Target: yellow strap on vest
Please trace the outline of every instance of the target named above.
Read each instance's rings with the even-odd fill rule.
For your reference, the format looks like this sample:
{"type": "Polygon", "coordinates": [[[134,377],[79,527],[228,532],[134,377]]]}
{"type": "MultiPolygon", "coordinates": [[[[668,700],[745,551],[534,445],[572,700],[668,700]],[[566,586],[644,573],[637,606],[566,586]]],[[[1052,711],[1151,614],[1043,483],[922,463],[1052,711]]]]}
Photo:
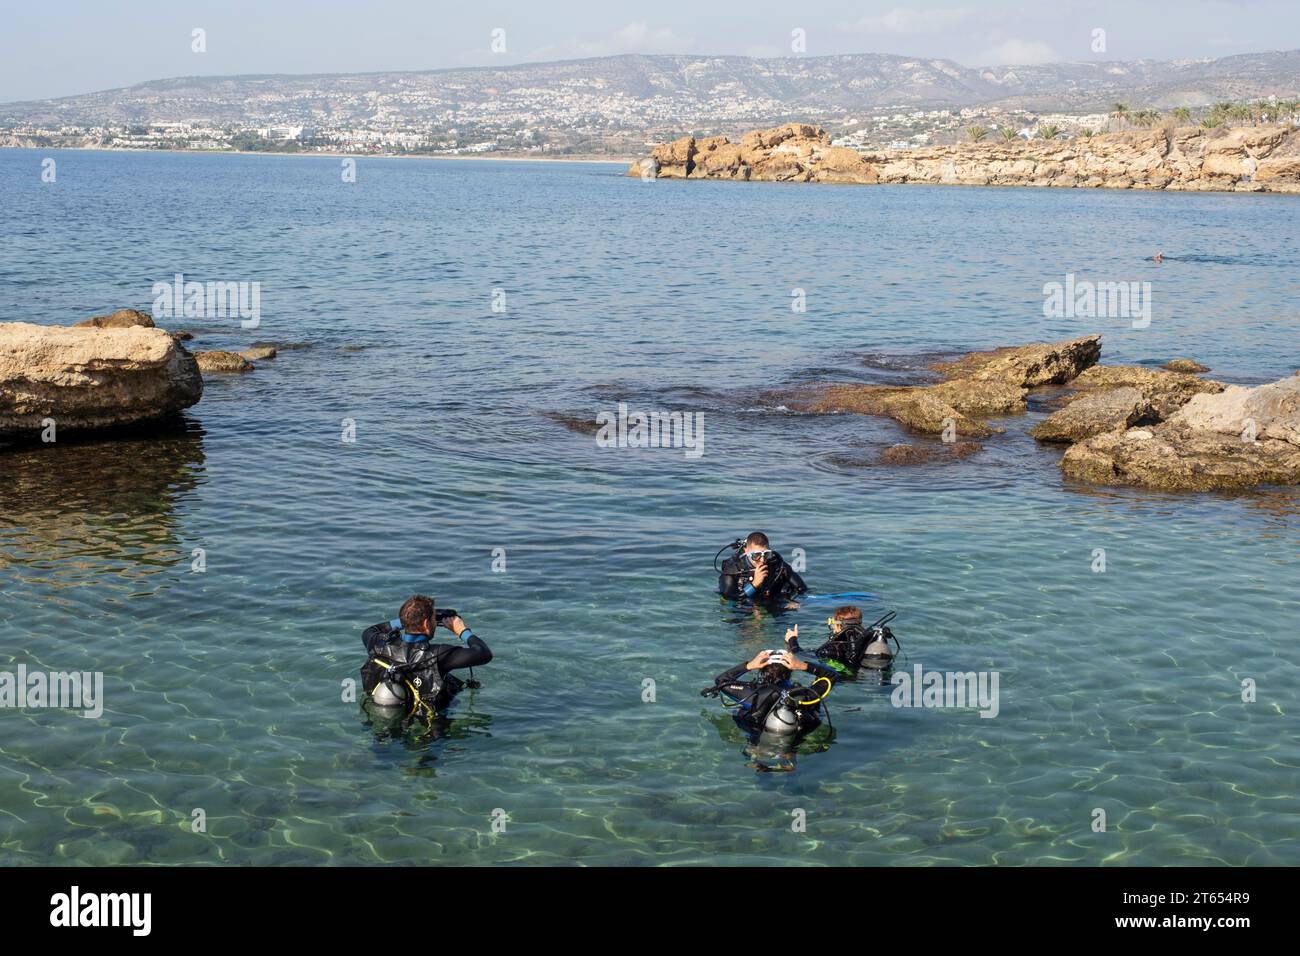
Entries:
{"type": "Polygon", "coordinates": [[[821,675],[814,680],[809,690],[813,690],[819,682],[825,682],[827,686],[824,693],[812,700],[800,700],[796,702],[805,706],[817,703],[825,699],[832,689],[833,685],[829,678],[821,675]]]}
{"type": "MultiPolygon", "coordinates": [[[[422,699],[418,689],[408,681],[403,678],[403,681],[413,694],[414,704],[413,710],[417,712],[422,708],[427,711],[431,719],[434,713],[431,707],[422,699]]],[[[386,670],[391,670],[394,665],[386,662],[378,658],[371,658],[378,664],[386,670]]]]}

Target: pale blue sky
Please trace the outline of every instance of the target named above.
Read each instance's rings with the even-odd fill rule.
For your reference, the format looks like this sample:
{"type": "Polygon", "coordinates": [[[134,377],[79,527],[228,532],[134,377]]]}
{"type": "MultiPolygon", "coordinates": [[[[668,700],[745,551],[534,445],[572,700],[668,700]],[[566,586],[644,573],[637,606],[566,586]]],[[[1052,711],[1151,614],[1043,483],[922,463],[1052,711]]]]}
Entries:
{"type": "Polygon", "coordinates": [[[222,0],[218,2],[74,0],[58,4],[6,0],[0,31],[0,102],[76,94],[172,76],[254,73],[357,72],[503,64],[630,52],[766,55],[789,55],[792,29],[807,31],[807,55],[871,52],[950,58],[969,66],[1063,60],[1205,57],[1300,47],[1300,4],[1295,0],[1171,0],[1167,2],[1100,0],[885,0],[878,2],[747,0],[740,4],[709,4],[694,0],[656,0],[652,3],[475,0],[471,3],[436,0],[222,0]],[[207,53],[191,52],[191,31],[197,26],[207,31],[207,53]],[[506,53],[491,52],[491,30],[505,29],[506,53]],[[1093,28],[1106,29],[1106,53],[1091,50],[1093,28]]]}

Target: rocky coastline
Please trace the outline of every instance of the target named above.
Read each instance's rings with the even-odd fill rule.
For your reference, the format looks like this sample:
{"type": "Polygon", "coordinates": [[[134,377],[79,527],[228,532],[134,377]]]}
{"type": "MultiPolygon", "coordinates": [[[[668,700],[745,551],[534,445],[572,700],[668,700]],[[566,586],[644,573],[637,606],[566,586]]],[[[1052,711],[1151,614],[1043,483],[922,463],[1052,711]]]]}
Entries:
{"type": "Polygon", "coordinates": [[[1234,128],[1178,127],[1100,134],[1068,140],[1019,138],[889,150],[860,151],[833,145],[829,134],[819,126],[789,122],[783,126],[746,133],[737,144],[724,136],[700,137],[687,136],[656,146],[649,156],[631,164],[627,175],[648,179],[709,179],[743,181],[1004,186],[1300,193],[1300,129],[1283,125],[1234,128]]]}
{"type": "MultiPolygon", "coordinates": [[[[941,442],[891,444],[877,455],[877,464],[900,467],[959,462],[980,452],[980,442],[1005,434],[1008,419],[1036,408],[1051,411],[1027,433],[1044,446],[1065,448],[1059,465],[1066,478],[1092,484],[1198,491],[1300,484],[1300,374],[1254,387],[1225,384],[1200,374],[1206,367],[1188,359],[1173,359],[1161,366],[1100,364],[1101,336],[1089,335],[1067,340],[973,352],[927,366],[922,380],[912,384],[875,385],[858,382],[823,382],[768,396],[794,411],[815,414],[853,414],[888,417],[906,430],[941,442]]],[[[0,322],[0,446],[45,440],[52,425],[59,433],[110,433],[159,427],[201,401],[205,377],[246,372],[277,355],[275,347],[262,343],[242,352],[187,349],[187,335],[156,328],[147,313],[121,310],[70,327],[0,322]]],[[[583,417],[550,412],[547,417],[576,432],[591,432],[583,417]]]]}

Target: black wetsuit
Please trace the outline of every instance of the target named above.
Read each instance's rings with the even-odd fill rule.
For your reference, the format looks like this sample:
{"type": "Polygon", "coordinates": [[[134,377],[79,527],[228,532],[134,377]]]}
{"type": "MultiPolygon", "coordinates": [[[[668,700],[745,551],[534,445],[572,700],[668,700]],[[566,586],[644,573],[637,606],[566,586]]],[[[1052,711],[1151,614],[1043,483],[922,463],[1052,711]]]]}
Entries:
{"type": "Polygon", "coordinates": [[[444,709],[465,684],[450,671],[486,664],[492,660],[492,653],[486,644],[467,627],[462,631],[461,638],[466,644],[433,643],[424,635],[410,635],[400,630],[400,622],[394,620],[374,625],[364,631],[361,638],[370,657],[361,670],[365,692],[370,695],[390,671],[375,661],[393,665],[393,672],[412,684],[419,691],[421,698],[435,710],[444,709]]]}
{"type": "MultiPolygon", "coordinates": [[[[871,635],[859,625],[850,625],[842,629],[838,635],[834,635],[813,653],[834,673],[834,680],[854,679],[861,664],[866,648],[871,641],[871,635]]],[[[791,652],[797,654],[802,652],[796,636],[786,643],[791,652]]]]}
{"type": "Polygon", "coordinates": [[[735,601],[746,599],[753,603],[782,602],[804,593],[808,590],[803,580],[778,553],[772,551],[772,556],[768,561],[768,573],[761,587],[755,588],[752,583],[752,571],[743,555],[735,555],[724,562],[718,584],[718,591],[726,599],[735,601]]]}
{"type": "MultiPolygon", "coordinates": [[[[738,680],[747,670],[747,663],[742,663],[716,676],[715,689],[740,704],[734,719],[747,731],[756,734],[763,731],[768,713],[778,704],[784,692],[790,692],[795,700],[819,697],[819,693],[789,680],[777,682],[765,682],[761,678],[748,681],[738,680]]],[[[820,703],[801,709],[800,725],[789,729],[802,733],[813,729],[820,724],[820,703]]],[[[817,662],[807,662],[807,673],[817,678],[826,678],[833,682],[838,675],[834,670],[817,662]]]]}

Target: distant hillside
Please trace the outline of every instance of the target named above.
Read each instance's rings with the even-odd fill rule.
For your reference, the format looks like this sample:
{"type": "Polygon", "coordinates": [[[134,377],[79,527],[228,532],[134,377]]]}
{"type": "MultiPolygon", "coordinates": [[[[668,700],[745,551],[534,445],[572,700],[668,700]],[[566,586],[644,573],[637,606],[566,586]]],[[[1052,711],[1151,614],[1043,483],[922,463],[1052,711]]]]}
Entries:
{"type": "Polygon", "coordinates": [[[875,54],[788,58],[629,55],[507,67],[396,73],[195,77],[159,80],[120,89],[49,100],[0,105],[0,125],[95,125],[176,122],[222,125],[295,124],[491,123],[552,128],[597,124],[609,129],[674,129],[758,124],[794,116],[812,120],[885,107],[996,106],[1037,110],[1090,111],[1106,109],[1115,99],[1155,109],[1266,96],[1300,96],[1300,50],[1200,60],[1103,62],[969,68],[950,61],[875,54]]]}

